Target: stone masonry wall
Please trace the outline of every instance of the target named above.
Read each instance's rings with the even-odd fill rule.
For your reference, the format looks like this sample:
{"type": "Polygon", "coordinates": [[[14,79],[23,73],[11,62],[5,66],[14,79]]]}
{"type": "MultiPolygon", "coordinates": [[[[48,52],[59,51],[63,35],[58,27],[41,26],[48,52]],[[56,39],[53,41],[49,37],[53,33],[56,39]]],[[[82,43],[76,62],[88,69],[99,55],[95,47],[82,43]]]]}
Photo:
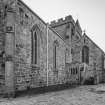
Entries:
{"type": "Polygon", "coordinates": [[[84,35],[82,39],[82,46],[85,45],[89,47],[89,68],[88,69],[90,73],[89,77],[90,76],[96,76],[97,80],[98,83],[102,81],[102,77],[103,65],[102,66],[103,62],[102,57],[103,53],[101,49],[91,40],[90,39],[90,38],[84,35]],[[85,38],[85,42],[84,44],[84,40],[85,38]]]}
{"type": "Polygon", "coordinates": [[[45,86],[46,84],[46,78],[47,60],[47,50],[46,46],[47,48],[46,28],[46,24],[35,14],[24,4],[20,1],[20,3],[18,0],[17,4],[16,15],[16,22],[15,29],[16,27],[15,38],[15,47],[16,45],[15,52],[15,79],[16,89],[18,90],[22,90],[27,89],[27,87],[33,88],[36,87],[45,86]],[[40,46],[40,61],[37,67],[32,68],[32,63],[31,65],[32,57],[32,36],[31,29],[32,29],[35,24],[40,30],[40,42],[39,40],[40,46]],[[20,7],[23,11],[23,17],[20,17],[19,9],[20,7]]]}
{"type": "MultiPolygon", "coordinates": [[[[4,13],[5,9],[4,6],[0,0],[0,88],[1,88],[5,88],[3,87],[5,84],[5,63],[4,59],[5,47],[5,32],[4,28],[5,24],[5,20],[4,16],[5,18],[4,13]]],[[[3,91],[0,89],[0,93],[1,92],[3,91]]]]}
{"type": "Polygon", "coordinates": [[[33,88],[36,87],[46,86],[47,84],[47,78],[48,80],[48,85],[54,85],[58,83],[64,83],[65,81],[65,49],[68,48],[69,50],[69,47],[68,47],[60,36],[50,28],[49,27],[48,36],[48,54],[49,52],[48,61],[49,65],[48,66],[48,79],[47,76],[47,28],[46,24],[25,5],[20,2],[18,2],[17,5],[16,23],[15,28],[16,26],[15,44],[16,44],[15,53],[15,79],[16,89],[18,90],[22,90],[27,89],[27,87],[33,88]],[[31,32],[32,28],[35,24],[40,30],[40,50],[40,54],[39,63],[37,67],[32,68],[32,46],[32,37],[31,32]],[[57,40],[59,44],[57,50],[57,71],[57,75],[55,72],[53,66],[53,43],[56,39],[57,40]],[[20,7],[23,11],[23,20],[21,21],[19,10],[20,7]]]}
{"type": "Polygon", "coordinates": [[[66,60],[65,62],[65,56],[66,48],[68,48],[68,47],[59,35],[55,35],[55,32],[50,30],[49,30],[48,45],[48,59],[49,57],[48,62],[49,65],[48,66],[49,70],[48,68],[49,72],[49,85],[61,84],[66,82],[66,77],[65,64],[66,60]],[[57,44],[56,57],[57,57],[56,60],[56,70],[54,70],[54,57],[53,53],[54,51],[53,46],[54,48],[53,44],[54,46],[54,41],[56,41],[58,45],[57,44]]]}

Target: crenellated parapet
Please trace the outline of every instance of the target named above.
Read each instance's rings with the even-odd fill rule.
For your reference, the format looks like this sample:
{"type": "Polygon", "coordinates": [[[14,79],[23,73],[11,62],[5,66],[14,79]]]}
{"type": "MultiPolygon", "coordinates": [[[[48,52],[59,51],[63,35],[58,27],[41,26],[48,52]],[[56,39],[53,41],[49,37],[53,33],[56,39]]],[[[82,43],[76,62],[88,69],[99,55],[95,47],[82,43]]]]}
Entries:
{"type": "Polygon", "coordinates": [[[54,27],[65,24],[71,22],[75,25],[75,22],[71,15],[68,15],[70,16],[66,16],[63,20],[63,18],[61,18],[57,20],[51,21],[49,25],[52,27],[54,27]]]}

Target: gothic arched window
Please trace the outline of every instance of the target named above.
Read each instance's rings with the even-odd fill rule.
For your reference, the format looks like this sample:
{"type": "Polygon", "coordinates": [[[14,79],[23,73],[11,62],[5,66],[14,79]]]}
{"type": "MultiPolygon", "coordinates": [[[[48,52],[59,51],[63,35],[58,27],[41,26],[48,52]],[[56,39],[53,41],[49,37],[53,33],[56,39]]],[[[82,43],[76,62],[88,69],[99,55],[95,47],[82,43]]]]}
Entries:
{"type": "Polygon", "coordinates": [[[82,62],[88,64],[89,64],[89,48],[87,46],[83,46],[82,53],[82,62]]]}
{"type": "Polygon", "coordinates": [[[40,40],[39,35],[40,37],[40,31],[37,25],[35,25],[32,29],[32,64],[39,64],[40,54],[40,40]]]}
{"type": "Polygon", "coordinates": [[[33,33],[32,46],[32,62],[33,64],[37,64],[37,33],[35,32],[33,33]]]}
{"type": "Polygon", "coordinates": [[[54,49],[54,67],[56,70],[56,57],[57,53],[56,55],[57,50],[57,46],[55,44],[54,49]]]}
{"type": "Polygon", "coordinates": [[[34,64],[37,64],[37,33],[35,31],[34,36],[34,62],[33,60],[34,64]]]}
{"type": "Polygon", "coordinates": [[[53,52],[54,65],[54,69],[56,72],[57,66],[57,53],[58,41],[56,41],[58,40],[54,41],[53,52]]]}

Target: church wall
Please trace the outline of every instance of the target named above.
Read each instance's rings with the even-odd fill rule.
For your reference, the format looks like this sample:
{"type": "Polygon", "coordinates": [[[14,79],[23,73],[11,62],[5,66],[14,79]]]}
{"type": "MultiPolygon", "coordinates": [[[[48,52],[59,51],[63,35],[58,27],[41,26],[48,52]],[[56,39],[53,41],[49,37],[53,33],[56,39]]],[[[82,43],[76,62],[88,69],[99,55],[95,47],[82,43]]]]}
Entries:
{"type": "Polygon", "coordinates": [[[15,37],[15,79],[16,89],[19,90],[23,90],[28,88],[26,87],[30,87],[32,88],[36,87],[45,86],[46,84],[46,80],[47,58],[47,46],[46,29],[46,24],[35,14],[24,4],[23,3],[18,1],[17,3],[16,12],[16,19],[15,30],[16,28],[15,37]],[[39,61],[37,66],[35,67],[33,67],[32,62],[32,35],[31,31],[34,25],[35,25],[39,28],[40,32],[40,38],[38,47],[40,44],[39,53],[39,61]],[[21,16],[20,15],[19,8],[21,8],[23,10],[21,16]]]}
{"type": "Polygon", "coordinates": [[[38,17],[33,14],[26,6],[20,3],[17,3],[16,26],[16,35],[15,39],[16,45],[15,58],[16,56],[15,63],[15,78],[16,86],[17,90],[23,90],[28,88],[26,87],[32,87],[32,88],[36,87],[45,86],[47,85],[47,78],[48,80],[48,85],[54,85],[60,83],[64,83],[65,81],[65,51],[66,47],[65,43],[61,37],[57,35],[58,34],[51,29],[49,29],[48,34],[48,50],[49,54],[48,59],[49,66],[48,67],[48,79],[47,76],[47,27],[45,23],[38,17]],[[39,28],[41,33],[40,36],[40,55],[38,67],[34,68],[32,68],[32,47],[32,42],[31,30],[34,25],[37,25],[39,28]],[[56,62],[57,62],[57,71],[58,72],[54,71],[53,64],[54,66],[53,57],[53,43],[56,39],[58,41],[57,54],[56,62]],[[19,8],[22,8],[24,12],[24,17],[22,21],[21,21],[19,12],[19,8]],[[28,17],[28,21],[25,17],[26,14],[28,17]]]}
{"type": "Polygon", "coordinates": [[[48,63],[49,65],[48,66],[49,70],[48,68],[49,72],[49,80],[48,78],[49,82],[49,85],[53,85],[58,84],[65,83],[66,74],[65,71],[65,51],[67,47],[68,47],[62,39],[57,35],[55,35],[55,32],[50,30],[49,30],[48,45],[48,63]],[[54,46],[54,41],[58,42],[57,43],[56,58],[56,71],[54,68],[54,48],[53,44],[54,46]]]}
{"type": "Polygon", "coordinates": [[[97,80],[98,83],[102,81],[102,77],[103,63],[102,57],[103,53],[100,49],[100,48],[95,45],[97,44],[93,44],[95,43],[88,38],[89,37],[84,37],[82,40],[82,46],[85,45],[89,47],[89,66],[88,70],[90,73],[89,77],[90,76],[96,76],[97,80]],[[84,40],[85,38],[85,42],[84,44],[84,40]]]}
{"type": "Polygon", "coordinates": [[[82,46],[81,39],[83,37],[78,37],[78,39],[76,38],[77,34],[75,34],[72,38],[71,42],[72,40],[71,44],[72,43],[71,51],[72,57],[72,62],[79,62],[80,64],[81,60],[81,51],[82,47],[80,46],[82,46]]]}
{"type": "Polygon", "coordinates": [[[72,57],[72,62],[79,62],[80,64],[81,60],[81,40],[79,40],[79,41],[73,44],[72,45],[71,51],[72,57]]]}

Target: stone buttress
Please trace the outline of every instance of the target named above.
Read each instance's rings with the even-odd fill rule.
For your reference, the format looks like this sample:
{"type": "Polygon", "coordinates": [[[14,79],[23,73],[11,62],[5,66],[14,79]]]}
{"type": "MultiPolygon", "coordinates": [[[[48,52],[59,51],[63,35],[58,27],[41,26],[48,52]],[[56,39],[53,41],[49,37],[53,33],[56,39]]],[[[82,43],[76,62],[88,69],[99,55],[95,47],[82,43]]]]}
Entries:
{"type": "Polygon", "coordinates": [[[14,55],[15,43],[15,39],[14,41],[15,37],[15,23],[14,25],[15,21],[14,15],[15,17],[14,13],[15,14],[14,8],[10,7],[9,6],[6,10],[6,19],[5,32],[6,30],[5,34],[6,32],[5,39],[5,93],[9,94],[7,95],[12,94],[14,94],[15,89],[14,84],[14,55]]]}

